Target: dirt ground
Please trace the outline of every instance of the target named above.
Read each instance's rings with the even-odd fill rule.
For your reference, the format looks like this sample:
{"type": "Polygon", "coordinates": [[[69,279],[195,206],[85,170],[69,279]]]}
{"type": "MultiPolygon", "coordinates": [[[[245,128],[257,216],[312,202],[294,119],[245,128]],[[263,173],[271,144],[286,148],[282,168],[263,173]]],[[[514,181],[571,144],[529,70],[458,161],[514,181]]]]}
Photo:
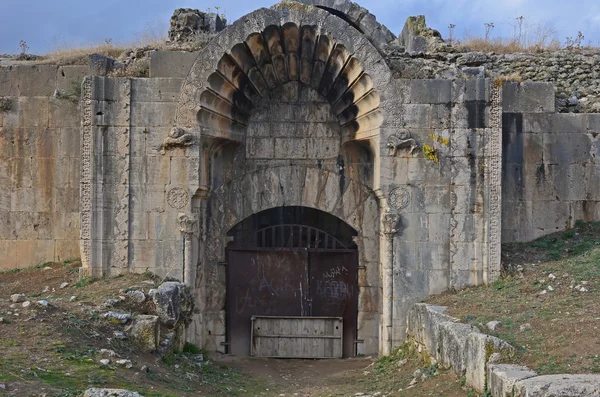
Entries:
{"type": "Polygon", "coordinates": [[[131,288],[147,293],[161,282],[150,275],[129,275],[103,280],[79,279],[79,261],[67,261],[63,263],[48,263],[35,268],[0,273],[0,384],[6,388],[0,390],[0,395],[15,396],[76,397],[89,387],[121,388],[138,391],[146,397],[203,396],[356,396],[359,392],[366,396],[474,396],[452,372],[439,371],[400,351],[396,356],[379,359],[371,357],[338,360],[284,360],[241,358],[204,352],[204,364],[196,363],[197,352],[188,352],[162,357],[142,352],[129,341],[116,339],[113,331],[124,331],[125,326],[105,319],[102,314],[111,309],[140,314],[151,313],[153,308],[147,305],[130,305],[126,299],[110,309],[104,305],[107,300],[118,298],[131,288]],[[23,293],[31,304],[27,307],[10,302],[10,295],[23,293]],[[109,367],[98,365],[100,360],[107,357],[103,349],[113,350],[120,357],[112,357],[109,367]],[[131,360],[133,368],[125,368],[114,364],[118,358],[131,360]],[[47,300],[48,306],[37,304],[41,300],[47,300]],[[59,287],[64,283],[69,283],[64,289],[59,287]]]}

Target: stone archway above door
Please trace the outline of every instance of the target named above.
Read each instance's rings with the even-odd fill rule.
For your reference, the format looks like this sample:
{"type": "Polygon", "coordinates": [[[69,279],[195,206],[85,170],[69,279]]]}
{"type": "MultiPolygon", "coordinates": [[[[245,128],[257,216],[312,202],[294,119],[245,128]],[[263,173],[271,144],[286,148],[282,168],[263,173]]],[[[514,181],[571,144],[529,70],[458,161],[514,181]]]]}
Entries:
{"type": "Polygon", "coordinates": [[[270,91],[289,82],[298,81],[311,87],[328,100],[345,136],[353,136],[360,131],[368,131],[381,127],[380,97],[374,87],[372,78],[366,73],[359,60],[342,44],[338,43],[326,34],[319,34],[313,25],[298,26],[294,23],[288,22],[282,26],[270,25],[260,32],[250,34],[244,42],[234,45],[229,53],[224,54],[218,62],[216,70],[208,77],[207,88],[200,96],[199,126],[233,135],[244,132],[254,108],[270,91]]]}

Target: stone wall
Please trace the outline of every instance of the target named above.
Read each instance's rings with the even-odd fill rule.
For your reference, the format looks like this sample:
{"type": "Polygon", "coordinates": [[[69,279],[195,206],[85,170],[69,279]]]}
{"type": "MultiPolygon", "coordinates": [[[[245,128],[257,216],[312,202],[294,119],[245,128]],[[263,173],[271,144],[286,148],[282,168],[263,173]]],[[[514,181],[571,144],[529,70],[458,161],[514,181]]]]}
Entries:
{"type": "Polygon", "coordinates": [[[82,78],[87,72],[87,67],[46,65],[17,65],[0,68],[0,252],[0,270],[27,267],[45,262],[79,258],[79,176],[81,159],[79,152],[80,133],[79,100],[78,94],[82,78]]]}
{"type": "Polygon", "coordinates": [[[131,271],[142,272],[148,270],[160,275],[183,280],[182,257],[183,248],[178,213],[191,199],[189,173],[198,169],[198,155],[188,152],[186,148],[174,148],[166,154],[162,145],[172,129],[176,100],[183,80],[175,78],[132,79],[124,78],[90,77],[84,83],[84,104],[87,110],[84,119],[83,135],[90,148],[82,154],[82,195],[94,198],[82,201],[82,252],[84,265],[88,266],[93,276],[103,276],[131,271]]]}
{"type": "Polygon", "coordinates": [[[553,52],[533,53],[501,54],[460,51],[446,45],[442,50],[423,53],[400,53],[392,51],[387,55],[387,61],[397,78],[458,78],[480,73],[483,76],[495,78],[500,77],[509,78],[515,81],[551,82],[556,88],[557,112],[600,112],[600,52],[591,50],[562,50],[553,52]]]}
{"type": "Polygon", "coordinates": [[[499,193],[501,183],[499,171],[501,151],[500,142],[500,112],[499,93],[488,78],[465,80],[393,80],[398,101],[397,118],[390,120],[390,129],[386,128],[382,142],[384,146],[391,142],[389,136],[397,136],[406,129],[421,147],[412,153],[408,150],[400,150],[396,156],[387,148],[382,150],[382,188],[389,207],[400,213],[400,229],[394,241],[394,291],[399,291],[394,297],[394,345],[401,344],[404,339],[405,313],[417,299],[451,289],[487,283],[499,275],[500,213],[499,193]],[[422,150],[423,145],[431,145],[436,149],[437,161],[424,156],[422,150]]]}
{"type": "Polygon", "coordinates": [[[599,190],[600,184],[597,137],[600,132],[600,116],[595,114],[566,114],[554,112],[554,88],[552,84],[538,83],[505,83],[503,93],[503,214],[502,230],[503,242],[530,241],[542,236],[572,227],[576,221],[582,220],[587,222],[600,220],[599,190]]]}

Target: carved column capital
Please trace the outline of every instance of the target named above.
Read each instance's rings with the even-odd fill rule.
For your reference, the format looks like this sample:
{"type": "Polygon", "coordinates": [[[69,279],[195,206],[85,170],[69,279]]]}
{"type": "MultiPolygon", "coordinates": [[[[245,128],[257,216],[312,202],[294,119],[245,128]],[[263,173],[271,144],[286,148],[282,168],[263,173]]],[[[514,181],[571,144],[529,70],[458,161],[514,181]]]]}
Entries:
{"type": "Polygon", "coordinates": [[[398,232],[400,225],[400,214],[392,213],[384,213],[382,216],[382,220],[383,232],[386,236],[391,237],[398,232]]]}
{"type": "Polygon", "coordinates": [[[178,221],[180,224],[180,231],[186,240],[190,240],[195,236],[199,236],[199,220],[197,214],[186,214],[180,213],[178,216],[178,221]]]}

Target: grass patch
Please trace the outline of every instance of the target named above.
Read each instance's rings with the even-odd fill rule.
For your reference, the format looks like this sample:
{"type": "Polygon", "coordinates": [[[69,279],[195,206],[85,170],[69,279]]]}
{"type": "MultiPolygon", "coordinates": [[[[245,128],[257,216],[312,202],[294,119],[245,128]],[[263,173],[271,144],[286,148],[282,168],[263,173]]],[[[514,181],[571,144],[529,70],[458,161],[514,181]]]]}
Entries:
{"type": "Polygon", "coordinates": [[[183,347],[182,352],[185,353],[197,355],[198,354],[204,354],[205,352],[201,349],[192,343],[186,342],[183,347]]]}
{"type": "Polygon", "coordinates": [[[507,270],[502,278],[488,286],[467,289],[454,293],[447,293],[428,299],[430,303],[449,307],[448,313],[512,344],[516,349],[516,356],[510,360],[525,365],[543,374],[572,373],[600,373],[600,336],[597,332],[600,321],[600,223],[596,222],[586,224],[578,222],[573,229],[544,237],[530,243],[508,244],[503,247],[503,262],[507,270]],[[495,331],[489,331],[485,325],[488,321],[500,321],[502,325],[495,331]]]}

